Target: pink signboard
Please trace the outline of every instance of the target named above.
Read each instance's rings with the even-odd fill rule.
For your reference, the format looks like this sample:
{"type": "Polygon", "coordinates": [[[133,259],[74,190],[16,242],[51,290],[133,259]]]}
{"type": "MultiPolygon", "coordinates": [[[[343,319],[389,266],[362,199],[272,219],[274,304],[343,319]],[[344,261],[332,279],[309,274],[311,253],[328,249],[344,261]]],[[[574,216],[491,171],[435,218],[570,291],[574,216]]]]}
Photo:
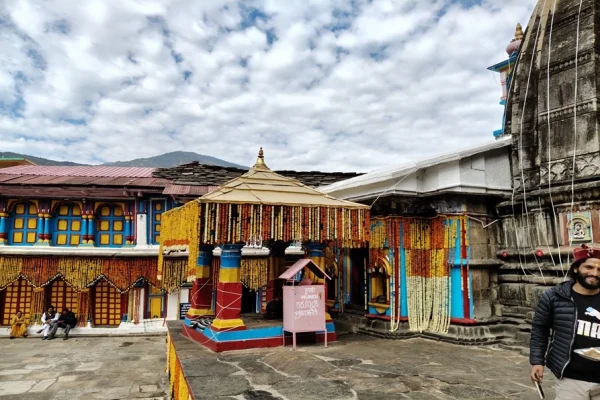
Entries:
{"type": "MultiPolygon", "coordinates": [[[[292,333],[293,339],[293,347],[295,350],[296,344],[296,333],[298,332],[326,332],[325,303],[325,291],[323,285],[303,285],[299,286],[283,286],[283,330],[292,333]]],[[[325,333],[325,348],[327,345],[327,334],[325,333]]],[[[284,335],[284,346],[285,344],[285,333],[284,335]]]]}

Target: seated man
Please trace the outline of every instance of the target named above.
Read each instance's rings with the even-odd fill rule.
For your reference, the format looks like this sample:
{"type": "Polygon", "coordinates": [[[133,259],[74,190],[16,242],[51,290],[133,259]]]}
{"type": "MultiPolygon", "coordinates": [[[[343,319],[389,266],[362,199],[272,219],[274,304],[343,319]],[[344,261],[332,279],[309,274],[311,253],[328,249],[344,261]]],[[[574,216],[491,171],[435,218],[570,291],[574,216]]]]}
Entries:
{"type": "Polygon", "coordinates": [[[52,325],[50,329],[49,338],[47,339],[51,340],[54,339],[58,328],[62,328],[66,331],[63,340],[67,340],[70,329],[74,328],[77,323],[77,319],[74,313],[68,309],[66,307],[62,312],[59,317],[52,325]]]}
{"type": "Polygon", "coordinates": [[[42,327],[43,328],[36,332],[39,334],[43,332],[42,340],[46,340],[53,323],[57,320],[59,316],[56,312],[52,304],[44,314],[43,314],[41,319],[42,327]]]}

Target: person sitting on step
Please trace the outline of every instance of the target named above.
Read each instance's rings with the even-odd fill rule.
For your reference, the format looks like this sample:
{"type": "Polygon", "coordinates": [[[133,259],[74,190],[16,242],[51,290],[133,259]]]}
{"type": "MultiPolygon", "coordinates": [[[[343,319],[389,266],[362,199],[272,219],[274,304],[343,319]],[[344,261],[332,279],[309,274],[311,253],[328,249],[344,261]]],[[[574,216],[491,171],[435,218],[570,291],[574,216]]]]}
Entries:
{"type": "Polygon", "coordinates": [[[58,320],[59,315],[56,312],[54,306],[51,305],[45,313],[42,316],[41,320],[43,328],[39,330],[38,329],[37,333],[43,333],[42,340],[47,340],[49,332],[51,328],[52,323],[58,320]]]}
{"type": "Polygon", "coordinates": [[[58,328],[63,328],[65,333],[63,340],[67,340],[70,330],[75,327],[77,323],[77,319],[74,313],[67,308],[65,308],[62,312],[59,317],[51,326],[49,334],[48,340],[54,339],[58,328]]]}
{"type": "Polygon", "coordinates": [[[23,313],[19,310],[12,318],[10,324],[10,339],[21,337],[27,337],[27,322],[23,313]]]}

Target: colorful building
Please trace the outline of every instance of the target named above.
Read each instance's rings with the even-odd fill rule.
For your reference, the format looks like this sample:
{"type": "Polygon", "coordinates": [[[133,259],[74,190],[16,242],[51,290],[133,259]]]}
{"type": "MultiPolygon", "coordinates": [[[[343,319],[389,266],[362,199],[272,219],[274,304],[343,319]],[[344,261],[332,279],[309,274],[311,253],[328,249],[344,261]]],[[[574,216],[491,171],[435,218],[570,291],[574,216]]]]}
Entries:
{"type": "Polygon", "coordinates": [[[342,263],[341,291],[345,313],[340,316],[338,324],[346,324],[352,315],[359,314],[365,318],[357,320],[348,329],[355,330],[359,325],[363,331],[422,332],[447,335],[453,326],[499,323],[493,294],[497,283],[497,268],[500,264],[495,258],[495,247],[498,237],[497,214],[493,206],[512,192],[509,171],[510,139],[501,139],[489,144],[412,163],[386,168],[320,188],[324,192],[339,198],[371,205],[371,216],[369,250],[357,249],[345,254],[342,263]]]}
{"type": "MultiPolygon", "coordinates": [[[[191,283],[177,282],[177,290],[169,291],[157,277],[157,265],[163,213],[213,190],[221,183],[244,173],[243,169],[208,166],[195,163],[166,169],[90,166],[36,166],[23,160],[17,160],[19,165],[0,169],[0,325],[7,325],[10,318],[20,308],[35,325],[44,309],[50,305],[74,310],[80,322],[80,327],[89,326],[140,332],[165,329],[162,322],[180,318],[190,304],[191,283]],[[186,174],[191,167],[195,172],[186,174]]],[[[267,284],[250,279],[254,270],[265,263],[269,251],[254,244],[243,249],[242,267],[244,287],[243,305],[245,311],[259,314],[265,311],[266,302],[279,294],[271,283],[267,284]]],[[[300,173],[307,183],[318,184],[358,174],[324,174],[314,173],[300,173]]],[[[283,262],[291,263],[304,254],[300,248],[292,247],[282,251],[283,262]]],[[[218,263],[220,254],[218,248],[214,253],[218,263]]]]}
{"type": "Polygon", "coordinates": [[[162,214],[178,203],[170,196],[163,194],[170,182],[165,179],[152,177],[153,168],[79,167],[21,165],[0,169],[0,325],[7,325],[10,318],[17,310],[22,310],[33,325],[37,323],[44,309],[53,304],[59,311],[65,308],[73,310],[82,326],[130,328],[143,331],[152,324],[143,321],[161,321],[169,314],[176,314],[177,296],[166,296],[156,276],[156,267],[162,214]]]}

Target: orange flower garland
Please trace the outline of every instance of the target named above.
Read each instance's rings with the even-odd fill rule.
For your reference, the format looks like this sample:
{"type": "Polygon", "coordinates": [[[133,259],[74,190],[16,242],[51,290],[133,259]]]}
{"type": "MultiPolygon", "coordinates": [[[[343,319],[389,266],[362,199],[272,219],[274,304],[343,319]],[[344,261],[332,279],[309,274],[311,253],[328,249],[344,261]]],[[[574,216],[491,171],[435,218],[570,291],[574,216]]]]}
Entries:
{"type": "Polygon", "coordinates": [[[337,240],[340,245],[347,248],[363,247],[369,239],[370,231],[370,215],[368,210],[358,209],[341,209],[325,207],[310,207],[275,205],[215,203],[206,203],[202,214],[204,217],[201,222],[201,238],[203,243],[208,244],[239,243],[247,242],[253,239],[265,241],[271,240],[284,241],[318,241],[337,240]]]}
{"type": "Polygon", "coordinates": [[[0,258],[0,291],[20,277],[26,278],[35,288],[45,286],[60,276],[76,291],[80,291],[96,283],[99,279],[104,278],[114,286],[122,293],[127,291],[141,278],[148,281],[157,287],[159,283],[156,277],[156,257],[119,258],[99,257],[68,257],[6,256],[0,258]]]}

